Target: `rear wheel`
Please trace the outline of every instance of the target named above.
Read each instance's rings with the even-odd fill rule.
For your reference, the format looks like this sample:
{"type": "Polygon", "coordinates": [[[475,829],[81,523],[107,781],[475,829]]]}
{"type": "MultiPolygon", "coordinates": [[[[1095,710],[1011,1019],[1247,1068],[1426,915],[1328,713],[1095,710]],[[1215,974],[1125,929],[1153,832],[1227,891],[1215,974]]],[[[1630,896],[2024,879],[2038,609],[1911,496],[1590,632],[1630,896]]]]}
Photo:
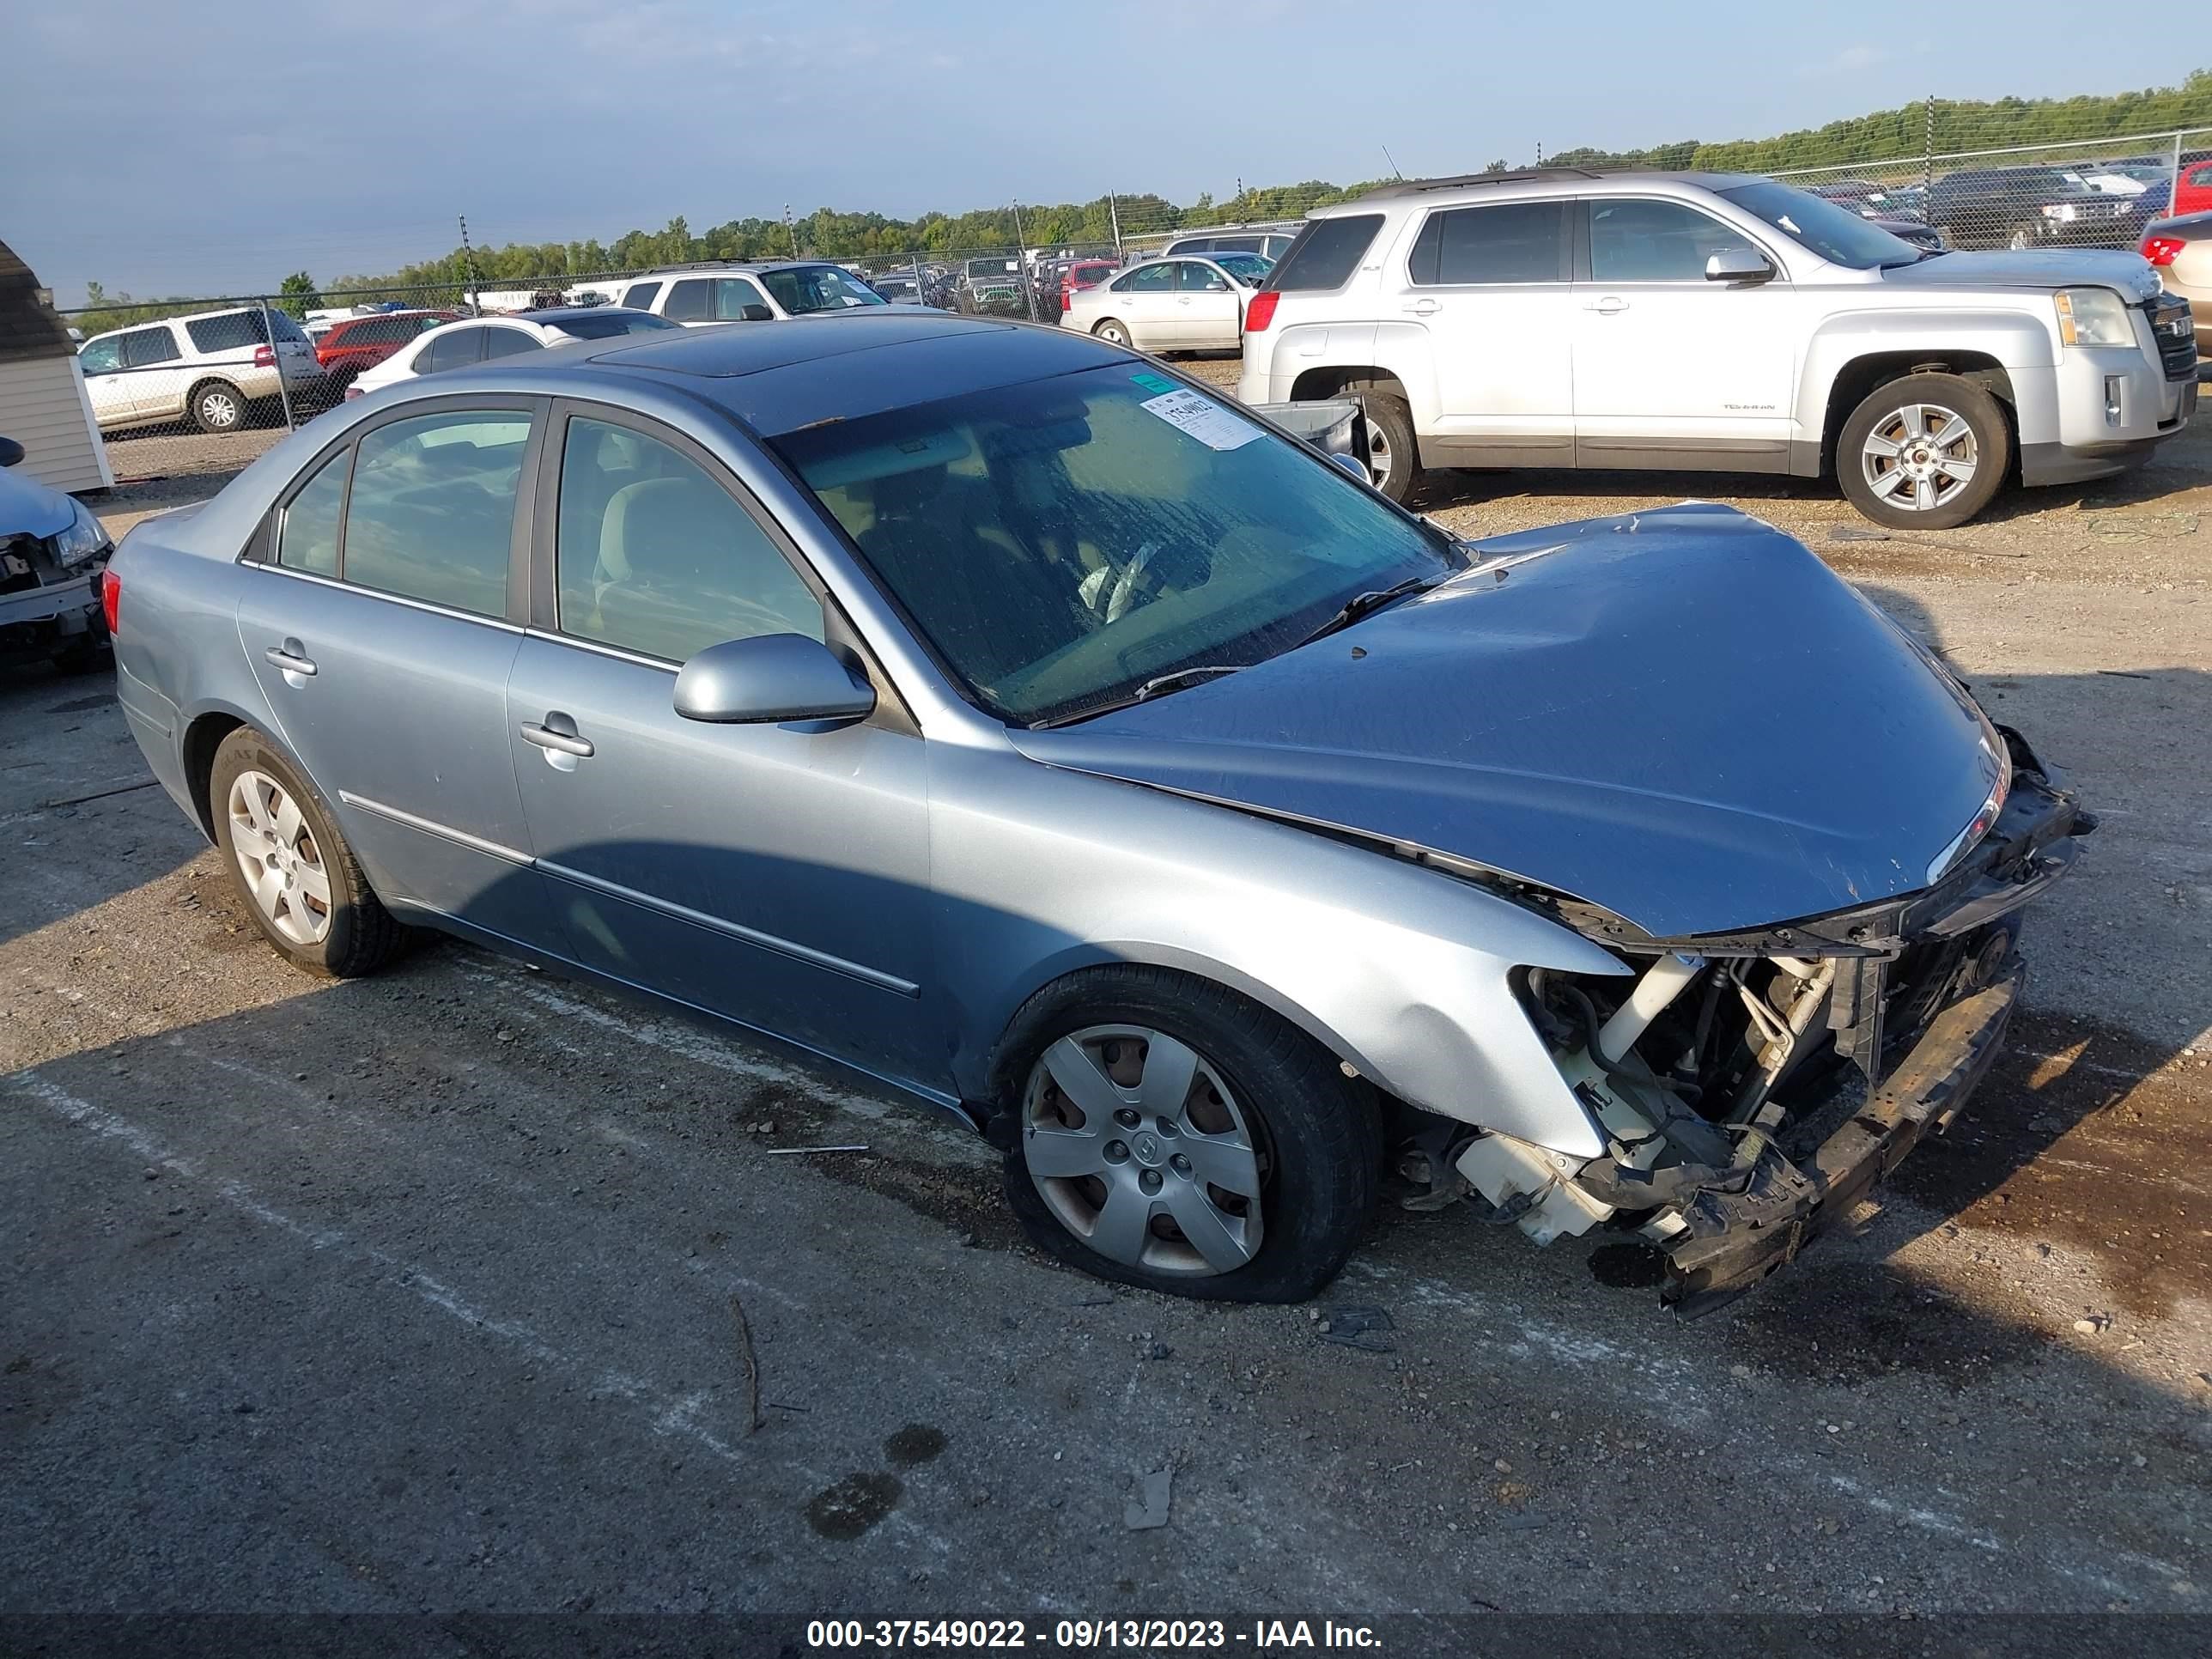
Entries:
{"type": "Polygon", "coordinates": [[[1094,336],[1109,345],[1128,349],[1132,345],[1132,338],[1126,326],[1116,319],[1109,318],[1097,324],[1093,331],[1094,336]]]}
{"type": "Polygon", "coordinates": [[[1020,1010],[1008,1034],[1000,1079],[1008,1201],[1034,1242],[1057,1258],[1099,1277],[1209,1300],[1278,1302],[1310,1297],[1334,1276],[1357,1243],[1376,1206],[1382,1152],[1380,1124],[1369,1094],[1302,1031],[1223,988],[1158,969],[1126,965],[1079,975],[1042,991],[1020,1010]]]}
{"type": "Polygon", "coordinates": [[[258,927],[280,954],[307,973],[349,978],[374,971],[392,956],[405,938],[404,927],[383,908],[323,802],[286,757],[254,728],[243,726],[231,732],[217,749],[210,769],[209,798],[214,811],[217,845],[258,927]]]}
{"type": "Polygon", "coordinates": [[[1361,404],[1368,423],[1370,477],[1376,488],[1388,498],[1401,504],[1409,499],[1419,480],[1420,470],[1409,406],[1403,398],[1389,392],[1354,389],[1348,394],[1361,404]]]}
{"type": "Polygon", "coordinates": [[[223,380],[210,380],[193,388],[187,406],[190,416],[201,431],[213,434],[237,431],[246,422],[247,402],[236,387],[223,380]]]}
{"type": "Polygon", "coordinates": [[[1982,512],[2000,489],[2012,460],[2012,435],[2003,409],[1981,386],[1957,375],[1930,372],[1905,376],[1876,387],[1844,422],[1837,443],[1836,469],[1844,494],[1863,515],[1894,529],[1942,529],[1961,526],[1982,512]]]}

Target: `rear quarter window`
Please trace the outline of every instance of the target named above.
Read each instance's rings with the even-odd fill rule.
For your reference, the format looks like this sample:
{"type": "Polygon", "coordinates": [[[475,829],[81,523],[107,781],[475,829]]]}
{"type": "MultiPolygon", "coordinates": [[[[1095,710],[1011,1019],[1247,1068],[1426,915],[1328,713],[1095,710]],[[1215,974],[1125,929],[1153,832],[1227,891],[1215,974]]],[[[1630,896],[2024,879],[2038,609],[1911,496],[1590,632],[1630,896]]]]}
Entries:
{"type": "Polygon", "coordinates": [[[242,349],[268,342],[259,311],[238,311],[191,320],[185,325],[195,350],[210,354],[242,349]]]}
{"type": "Polygon", "coordinates": [[[1342,288],[1359,264],[1383,222],[1382,214],[1349,216],[1312,221],[1303,228],[1270,276],[1267,287],[1279,292],[1320,291],[1342,288]]]}

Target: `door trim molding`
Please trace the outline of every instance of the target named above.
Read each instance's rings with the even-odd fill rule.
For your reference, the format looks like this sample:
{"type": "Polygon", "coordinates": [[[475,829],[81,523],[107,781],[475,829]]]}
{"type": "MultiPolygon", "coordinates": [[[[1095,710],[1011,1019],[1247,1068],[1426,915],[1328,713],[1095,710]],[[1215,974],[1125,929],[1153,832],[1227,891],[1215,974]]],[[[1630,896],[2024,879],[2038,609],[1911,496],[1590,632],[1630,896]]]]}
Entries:
{"type": "Polygon", "coordinates": [[[670,917],[909,999],[920,998],[921,987],[916,983],[862,964],[615,883],[565,866],[540,859],[533,861],[542,873],[670,917]]]}
{"type": "Polygon", "coordinates": [[[525,868],[533,867],[538,860],[531,854],[341,789],[337,795],[342,803],[385,819],[525,868]]]}

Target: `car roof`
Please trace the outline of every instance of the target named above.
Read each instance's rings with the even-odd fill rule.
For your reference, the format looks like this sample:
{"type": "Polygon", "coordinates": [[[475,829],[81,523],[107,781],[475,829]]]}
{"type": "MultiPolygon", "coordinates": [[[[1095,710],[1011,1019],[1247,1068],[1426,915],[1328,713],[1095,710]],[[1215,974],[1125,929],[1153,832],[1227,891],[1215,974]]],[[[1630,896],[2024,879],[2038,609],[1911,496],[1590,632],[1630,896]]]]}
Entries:
{"type": "Polygon", "coordinates": [[[574,319],[615,314],[650,315],[634,307],[600,305],[532,308],[503,313],[481,320],[517,319],[555,326],[574,319]]]}
{"type": "Polygon", "coordinates": [[[258,312],[263,308],[257,305],[241,305],[149,319],[106,330],[87,337],[82,343],[88,345],[97,340],[118,334],[168,324],[185,324],[227,315],[258,312]]]}
{"type": "Polygon", "coordinates": [[[742,325],[684,331],[681,338],[631,337],[569,362],[593,377],[641,378],[681,388],[726,410],[765,436],[773,436],[828,421],[857,418],[950,397],[1120,362],[1141,362],[1133,354],[1056,327],[966,317],[908,307],[883,308],[798,318],[772,325],[742,325]]]}
{"type": "Polygon", "coordinates": [[[1316,209],[1307,216],[1315,220],[1374,212],[1392,203],[1449,196],[1478,201],[1493,189],[1516,195],[1565,191],[1573,195],[1589,195],[1610,186],[1672,183],[1714,191],[1764,181],[1763,175],[1707,171],[1634,168],[1547,167],[1424,179],[1401,180],[1378,186],[1352,200],[1316,209]]]}

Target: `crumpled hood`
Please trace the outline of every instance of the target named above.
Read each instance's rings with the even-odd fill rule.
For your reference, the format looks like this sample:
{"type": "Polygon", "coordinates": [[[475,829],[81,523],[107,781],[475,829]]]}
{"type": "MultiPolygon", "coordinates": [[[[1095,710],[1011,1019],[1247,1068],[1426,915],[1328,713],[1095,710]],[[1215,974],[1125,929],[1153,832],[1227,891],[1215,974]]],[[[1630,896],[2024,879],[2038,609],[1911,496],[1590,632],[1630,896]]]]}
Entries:
{"type": "Polygon", "coordinates": [[[40,483],[18,469],[0,469],[0,538],[26,532],[41,538],[58,534],[72,522],[74,504],[70,497],[40,483]]]}
{"type": "Polygon", "coordinates": [[[2048,249],[2045,250],[1954,252],[1882,271],[1881,282],[1887,288],[1968,287],[2057,289],[2069,286],[2095,285],[2113,288],[2137,302],[2159,292],[2159,278],[2145,259],[2134,252],[2091,249],[2048,249]]]}
{"type": "Polygon", "coordinates": [[[1482,560],[1533,557],[1467,574],[1328,638],[1232,675],[1067,727],[1010,733],[1031,759],[1448,853],[1606,907],[1660,938],[1746,929],[1869,903],[1927,885],[1929,866],[1978,812],[2002,765],[1969,699],[1893,624],[1790,537],[1728,508],[1690,504],[1478,543],[1482,560]]]}

